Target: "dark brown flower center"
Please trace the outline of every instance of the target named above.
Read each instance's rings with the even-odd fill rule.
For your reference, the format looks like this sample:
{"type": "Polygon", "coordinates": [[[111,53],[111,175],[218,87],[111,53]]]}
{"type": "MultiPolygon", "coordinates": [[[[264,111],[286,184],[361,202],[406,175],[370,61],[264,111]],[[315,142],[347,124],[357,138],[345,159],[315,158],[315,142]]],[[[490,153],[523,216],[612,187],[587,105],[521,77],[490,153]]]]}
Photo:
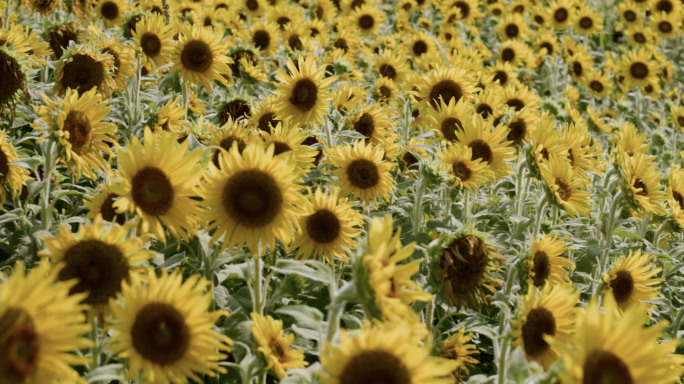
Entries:
{"type": "Polygon", "coordinates": [[[410,372],[404,363],[396,356],[390,352],[382,350],[366,350],[351,358],[346,364],[339,378],[339,384],[346,384],[371,383],[378,384],[410,384],[412,381],[410,372]]]}
{"type": "Polygon", "coordinates": [[[443,120],[440,126],[440,130],[446,139],[452,142],[457,142],[457,137],[455,133],[457,131],[463,131],[462,122],[458,118],[452,117],[448,117],[443,120]]]}
{"type": "Polygon", "coordinates": [[[40,349],[39,336],[36,332],[35,325],[29,313],[20,308],[8,307],[0,318],[0,374],[1,380],[5,383],[23,383],[35,370],[38,364],[40,349]]]}
{"type": "Polygon", "coordinates": [[[302,50],[303,48],[303,44],[298,34],[291,34],[288,39],[288,43],[289,47],[293,50],[302,50]]]}
{"type": "Polygon", "coordinates": [[[213,61],[213,54],[208,44],[201,40],[192,40],[185,45],[181,53],[181,61],[184,68],[196,72],[204,72],[211,68],[213,61]]]}
{"type": "Polygon", "coordinates": [[[568,201],[572,195],[572,191],[569,185],[565,181],[558,178],[556,178],[554,182],[558,187],[557,193],[563,201],[568,201]]]}
{"type": "Polygon", "coordinates": [[[537,251],[533,257],[533,264],[532,268],[534,285],[538,287],[543,287],[546,281],[549,277],[551,273],[551,269],[550,260],[548,256],[545,252],[541,251],[537,251]]]}
{"type": "Polygon", "coordinates": [[[119,15],[120,10],[117,4],[111,1],[107,1],[102,4],[100,13],[104,19],[112,21],[116,19],[119,15]]]}
{"type": "Polygon", "coordinates": [[[318,93],[318,89],[314,81],[308,78],[302,78],[296,82],[293,88],[289,99],[290,103],[302,112],[306,112],[312,109],[316,104],[318,93]]]}
{"type": "Polygon", "coordinates": [[[543,335],[554,335],[556,330],[556,323],[553,314],[545,308],[541,307],[531,309],[527,315],[522,328],[522,337],[525,351],[528,356],[537,357],[548,351],[550,347],[548,343],[544,340],[543,335]]]}
{"type": "Polygon", "coordinates": [[[358,23],[359,27],[363,30],[369,30],[373,28],[375,24],[375,21],[372,15],[364,14],[358,19],[358,23]]]}
{"type": "Polygon", "coordinates": [[[113,193],[109,193],[105,199],[100,209],[100,213],[104,220],[111,222],[116,221],[119,225],[123,225],[125,223],[126,219],[125,213],[117,213],[113,206],[114,200],[119,196],[113,193]]]}
{"type": "Polygon", "coordinates": [[[52,29],[49,34],[48,40],[50,47],[53,51],[56,59],[61,58],[64,48],[68,47],[71,40],[78,44],[79,42],[79,32],[77,27],[72,24],[65,24],[52,29]]]}
{"type": "Polygon", "coordinates": [[[637,178],[632,186],[636,189],[640,189],[640,191],[636,194],[643,196],[648,196],[648,189],[646,184],[644,180],[639,178],[637,178]]]}
{"type": "Polygon", "coordinates": [[[616,273],[616,277],[610,281],[610,286],[612,291],[615,298],[618,303],[623,304],[627,302],[631,297],[634,290],[634,280],[631,273],[625,270],[621,270],[616,273]]]}
{"type": "Polygon", "coordinates": [[[493,77],[493,81],[497,81],[498,80],[500,85],[505,86],[508,82],[508,76],[507,72],[503,71],[495,71],[495,73],[493,77]]]}
{"type": "Polygon", "coordinates": [[[152,216],[161,216],[167,213],[173,205],[174,199],[174,189],[168,177],[163,171],[158,168],[149,166],[137,172],[132,181],[132,194],[134,202],[140,207],[143,212],[152,216]]]}
{"type": "Polygon", "coordinates": [[[481,103],[476,106],[476,112],[481,115],[485,120],[487,118],[494,113],[492,107],[487,104],[481,103]]]}
{"type": "Polygon", "coordinates": [[[625,384],[633,384],[634,382],[628,367],[620,358],[611,352],[600,350],[594,350],[585,359],[583,370],[583,384],[610,384],[614,383],[625,384]]]}
{"type": "Polygon", "coordinates": [[[142,14],[139,14],[132,16],[125,24],[123,36],[129,39],[133,37],[133,31],[136,30],[136,29],[138,22],[142,20],[143,16],[142,14]]]}
{"type": "Polygon", "coordinates": [[[491,148],[489,144],[483,140],[479,139],[469,142],[468,146],[472,149],[472,160],[480,159],[486,163],[491,163],[493,159],[493,153],[491,148]]]}
{"type": "Polygon", "coordinates": [[[477,302],[476,296],[483,279],[489,261],[488,248],[485,242],[476,236],[472,235],[464,235],[454,241],[443,251],[440,262],[440,276],[444,282],[446,294],[451,304],[456,304],[467,303],[472,304],[477,302]]]}
{"type": "Polygon", "coordinates": [[[285,16],[281,16],[276,19],[281,31],[284,31],[287,24],[291,22],[291,18],[285,16]]]}
{"type": "Polygon", "coordinates": [[[507,136],[507,140],[511,141],[518,146],[522,145],[527,132],[527,127],[526,122],[522,120],[517,119],[509,123],[509,131],[507,136]]]}
{"type": "Polygon", "coordinates": [[[223,107],[220,113],[218,121],[220,125],[226,124],[231,117],[235,121],[242,118],[246,118],[251,112],[251,107],[246,101],[238,99],[226,103],[223,107]]]}
{"type": "Polygon", "coordinates": [[[78,242],[65,251],[64,261],[67,265],[59,272],[59,279],[65,281],[75,278],[78,279],[78,283],[70,289],[70,294],[85,292],[89,294],[83,302],[92,305],[105,305],[120,292],[122,283],[129,280],[129,264],[118,246],[93,239],[89,239],[78,242]]]}
{"type": "Polygon", "coordinates": [[[427,52],[428,48],[428,44],[425,41],[421,40],[417,40],[412,46],[412,51],[415,56],[420,56],[427,52]]]}
{"type": "Polygon", "coordinates": [[[600,81],[596,80],[592,80],[589,85],[590,89],[591,89],[597,93],[601,93],[603,91],[604,87],[602,83],[600,81]]]}
{"type": "Polygon", "coordinates": [[[350,184],[355,187],[361,189],[367,189],[375,187],[380,181],[380,175],[376,164],[369,160],[363,159],[358,159],[353,161],[348,165],[346,173],[350,184]]]}
{"type": "Polygon", "coordinates": [[[333,45],[334,47],[342,50],[346,53],[348,52],[350,48],[348,43],[347,43],[346,39],[342,38],[338,38],[334,41],[333,45]]]}
{"type": "Polygon", "coordinates": [[[440,80],[437,84],[433,85],[430,91],[429,97],[430,103],[433,108],[438,108],[437,107],[441,98],[445,104],[449,104],[449,103],[453,98],[456,103],[460,100],[463,95],[462,87],[454,81],[449,79],[445,80],[440,80]]]}
{"type": "Polygon", "coordinates": [[[271,132],[272,127],[276,127],[280,120],[275,118],[275,113],[271,112],[267,112],[260,117],[258,121],[258,128],[262,131],[267,132],[271,132]]]}
{"type": "Polygon", "coordinates": [[[25,85],[25,75],[17,61],[6,53],[0,50],[0,112],[3,106],[9,104],[20,89],[21,90],[25,85]]]}
{"type": "Polygon", "coordinates": [[[151,302],[139,310],[130,331],[133,346],[138,353],[146,360],[162,366],[171,365],[183,358],[190,345],[191,337],[190,330],[183,315],[172,305],[159,302],[151,302]]]}
{"type": "Polygon", "coordinates": [[[554,53],[554,49],[552,44],[548,42],[542,42],[539,47],[542,48],[546,49],[548,55],[552,55],[554,53]]]}
{"type": "Polygon", "coordinates": [[[458,162],[452,164],[452,171],[455,176],[459,178],[462,182],[466,182],[467,181],[471,178],[472,172],[468,165],[463,162],[458,162]]]}
{"type": "Polygon", "coordinates": [[[643,79],[647,77],[649,73],[649,71],[648,67],[645,63],[641,62],[636,62],[631,65],[629,69],[631,76],[637,79],[643,79]]]}
{"type": "MultiPolygon", "coordinates": [[[[229,137],[222,139],[219,144],[220,147],[229,152],[233,145],[233,143],[237,143],[238,152],[241,153],[246,147],[246,143],[241,139],[234,136],[229,136],[229,137]]],[[[221,149],[217,149],[214,153],[212,157],[212,161],[214,165],[218,168],[220,168],[220,164],[219,157],[221,153],[221,149]]]]}
{"type": "Polygon", "coordinates": [[[580,28],[587,30],[591,29],[593,27],[594,23],[592,18],[590,17],[585,16],[581,18],[580,17],[579,24],[580,28]]]}
{"type": "Polygon", "coordinates": [[[246,6],[248,10],[253,11],[257,11],[255,10],[259,9],[259,2],[256,0],[247,0],[245,3],[246,6]]]}
{"type": "Polygon", "coordinates": [[[71,58],[71,60],[64,64],[62,83],[63,87],[75,89],[81,95],[94,87],[98,87],[103,83],[105,76],[105,68],[103,63],[98,61],[90,56],[85,54],[76,53],[71,58]]]}
{"type": "Polygon", "coordinates": [[[567,9],[563,8],[559,8],[554,12],[553,16],[555,20],[559,23],[563,23],[568,19],[569,13],[567,9]]]}
{"type": "Polygon", "coordinates": [[[82,112],[73,110],[68,113],[64,123],[64,130],[68,132],[69,136],[68,140],[71,145],[71,150],[79,155],[83,155],[91,148],[92,132],[90,123],[86,115],[82,112]]]}
{"type": "Polygon", "coordinates": [[[330,243],[337,239],[340,235],[341,225],[339,218],[332,211],[325,209],[320,209],[306,219],[306,229],[309,237],[317,243],[325,244],[330,243]]]}
{"type": "Polygon", "coordinates": [[[458,8],[460,12],[461,18],[467,18],[469,15],[470,11],[470,7],[467,2],[462,1],[458,1],[453,4],[454,7],[458,8]]]}
{"type": "Polygon", "coordinates": [[[672,32],[673,28],[672,24],[669,21],[665,20],[660,22],[659,22],[657,26],[659,31],[666,34],[672,32]]]}
{"type": "Polygon", "coordinates": [[[252,38],[252,42],[256,48],[262,51],[265,51],[270,47],[271,37],[268,31],[264,30],[258,30],[254,32],[252,38]]]}
{"type": "Polygon", "coordinates": [[[667,0],[661,0],[656,3],[656,9],[660,12],[670,13],[674,10],[674,6],[671,1],[667,0]]]}
{"type": "Polygon", "coordinates": [[[150,58],[154,58],[160,54],[162,46],[162,42],[156,33],[147,32],[141,36],[140,40],[140,44],[144,54],[150,58]]]}
{"type": "Polygon", "coordinates": [[[395,68],[390,64],[389,64],[384,63],[379,66],[378,70],[380,75],[388,78],[392,80],[396,79],[397,73],[397,72],[395,68]]]}
{"type": "Polygon", "coordinates": [[[239,225],[250,228],[257,228],[264,227],[272,223],[282,210],[284,202],[281,190],[275,179],[269,174],[260,170],[243,170],[231,176],[226,182],[223,189],[223,199],[222,203],[226,213],[239,225]]]}
{"type": "Polygon", "coordinates": [[[508,24],[505,28],[504,30],[505,34],[508,38],[514,38],[518,37],[519,33],[519,29],[517,25],[513,24],[508,24]]]}
{"type": "Polygon", "coordinates": [[[7,176],[9,172],[9,161],[7,156],[0,148],[0,182],[1,182],[6,179],[7,176]]]}
{"type": "Polygon", "coordinates": [[[368,113],[363,113],[357,121],[353,123],[353,130],[360,133],[368,138],[372,137],[375,129],[374,121],[373,116],[368,113]]]}
{"type": "Polygon", "coordinates": [[[635,21],[637,17],[637,15],[634,11],[630,10],[626,10],[623,14],[624,17],[626,21],[631,22],[635,21]]]}
{"type": "MultiPolygon", "coordinates": [[[[677,191],[673,191],[673,197],[674,199],[678,204],[680,208],[680,209],[684,209],[684,196],[678,192],[677,191]]],[[[2,159],[0,156],[0,171],[1,169],[2,159]]]]}
{"type": "Polygon", "coordinates": [[[505,62],[509,62],[515,60],[516,56],[515,50],[512,48],[507,47],[502,50],[500,56],[501,54],[501,59],[505,62]]]}
{"type": "Polygon", "coordinates": [[[520,99],[518,98],[512,98],[506,101],[506,105],[512,108],[516,111],[518,111],[525,107],[525,103],[520,99]]]}

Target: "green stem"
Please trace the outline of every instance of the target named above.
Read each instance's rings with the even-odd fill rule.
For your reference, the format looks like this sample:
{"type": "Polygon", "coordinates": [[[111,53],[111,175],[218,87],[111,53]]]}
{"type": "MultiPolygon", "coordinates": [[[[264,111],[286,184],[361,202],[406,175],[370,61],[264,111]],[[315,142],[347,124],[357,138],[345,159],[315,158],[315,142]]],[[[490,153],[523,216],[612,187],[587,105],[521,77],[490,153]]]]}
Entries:
{"type": "Polygon", "coordinates": [[[345,304],[345,302],[332,304],[330,309],[328,312],[328,328],[326,336],[326,342],[332,342],[335,335],[339,327],[339,323],[342,315],[345,304]]]}
{"type": "Polygon", "coordinates": [[[435,302],[435,297],[433,296],[432,300],[429,301],[426,308],[426,325],[428,326],[428,330],[432,333],[434,332],[434,328],[433,324],[434,320],[435,302]]]}
{"type": "Polygon", "coordinates": [[[43,230],[49,230],[51,223],[51,212],[49,200],[50,200],[50,179],[54,164],[54,142],[48,139],[44,141],[44,146],[43,150],[44,160],[43,187],[41,193],[42,223],[43,230]]]}
{"type": "Polygon", "coordinates": [[[519,163],[518,169],[516,173],[516,186],[514,206],[514,211],[517,216],[521,215],[521,211],[524,204],[524,198],[523,182],[525,174],[525,166],[526,160],[523,154],[522,159],[519,163]]]}
{"type": "Polygon", "coordinates": [[[100,351],[98,339],[97,326],[97,316],[93,315],[92,316],[91,338],[93,342],[93,345],[91,349],[92,359],[92,364],[91,371],[95,369],[99,366],[99,355],[100,351]]]}
{"type": "Polygon", "coordinates": [[[254,273],[252,277],[253,293],[252,301],[253,307],[253,311],[259,314],[259,315],[263,315],[263,299],[262,295],[263,291],[262,284],[262,265],[261,258],[255,258],[254,261],[254,273]]]}
{"type": "Polygon", "coordinates": [[[414,237],[417,237],[418,232],[422,224],[422,211],[423,195],[427,186],[424,178],[421,171],[420,175],[416,181],[416,184],[414,184],[414,195],[413,224],[413,233],[414,237]]]}
{"type": "Polygon", "coordinates": [[[537,238],[538,233],[539,235],[540,224],[541,226],[542,217],[545,211],[548,204],[547,196],[545,195],[544,195],[537,208],[536,216],[535,217],[535,221],[534,232],[532,238],[533,240],[537,238]]]}

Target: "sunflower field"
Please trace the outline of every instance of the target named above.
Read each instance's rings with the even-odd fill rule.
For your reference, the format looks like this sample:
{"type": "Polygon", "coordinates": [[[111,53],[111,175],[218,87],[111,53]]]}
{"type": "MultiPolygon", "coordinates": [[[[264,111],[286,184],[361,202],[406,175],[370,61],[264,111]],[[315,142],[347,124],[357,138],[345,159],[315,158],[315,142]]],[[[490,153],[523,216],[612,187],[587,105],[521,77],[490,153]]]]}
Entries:
{"type": "Polygon", "coordinates": [[[684,81],[684,2],[675,0],[57,0],[0,0],[0,384],[147,383],[234,383],[407,384],[514,383],[679,384],[684,374],[684,81]]]}

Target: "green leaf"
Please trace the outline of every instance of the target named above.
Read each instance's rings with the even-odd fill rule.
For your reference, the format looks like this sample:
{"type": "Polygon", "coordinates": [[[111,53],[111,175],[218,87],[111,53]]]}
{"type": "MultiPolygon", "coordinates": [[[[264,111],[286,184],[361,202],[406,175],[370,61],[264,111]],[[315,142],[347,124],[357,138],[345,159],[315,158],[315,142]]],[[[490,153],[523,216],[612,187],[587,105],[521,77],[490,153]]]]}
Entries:
{"type": "Polygon", "coordinates": [[[283,274],[296,274],[313,281],[316,281],[327,284],[334,283],[333,276],[323,271],[322,268],[315,269],[308,266],[307,264],[312,264],[316,261],[306,263],[303,261],[284,259],[280,259],[276,264],[276,266],[270,269],[283,274]]]}
{"type": "Polygon", "coordinates": [[[103,366],[99,367],[89,372],[85,377],[85,378],[89,383],[106,382],[108,383],[115,380],[124,380],[124,364],[110,364],[103,366]]]}

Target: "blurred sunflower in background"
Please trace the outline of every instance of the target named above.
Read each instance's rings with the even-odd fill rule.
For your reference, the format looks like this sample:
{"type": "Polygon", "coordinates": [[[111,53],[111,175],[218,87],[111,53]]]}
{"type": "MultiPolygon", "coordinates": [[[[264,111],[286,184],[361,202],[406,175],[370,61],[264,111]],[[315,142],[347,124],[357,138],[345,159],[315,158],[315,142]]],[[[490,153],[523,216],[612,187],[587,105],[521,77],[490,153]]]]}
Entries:
{"type": "Polygon", "coordinates": [[[655,215],[662,216],[666,214],[666,208],[659,203],[667,201],[667,195],[664,190],[664,186],[660,183],[660,171],[656,171],[658,164],[650,161],[652,160],[643,153],[635,153],[633,157],[622,155],[621,168],[622,174],[625,185],[626,195],[632,201],[634,206],[645,211],[650,215],[655,215]]]}
{"type": "Polygon", "coordinates": [[[563,207],[570,216],[580,215],[586,216],[590,213],[592,203],[589,192],[584,189],[584,183],[581,178],[576,178],[568,159],[557,156],[551,156],[548,161],[540,164],[540,171],[553,202],[563,207]]]}
{"type": "Polygon", "coordinates": [[[474,356],[480,353],[475,345],[471,343],[473,333],[465,333],[466,329],[464,325],[454,334],[448,337],[444,342],[441,348],[441,356],[448,359],[453,360],[459,363],[458,369],[452,372],[452,377],[456,383],[463,383],[463,381],[469,374],[470,369],[477,365],[479,362],[474,356]]]}
{"type": "Polygon", "coordinates": [[[647,253],[637,250],[636,252],[630,251],[626,258],[623,254],[615,263],[609,273],[604,274],[603,279],[606,285],[604,290],[604,294],[612,294],[617,304],[623,310],[634,304],[647,304],[643,302],[655,300],[660,289],[660,285],[664,280],[660,278],[655,278],[663,269],[655,266],[655,258],[647,253]]]}
{"type": "Polygon", "coordinates": [[[0,184],[0,207],[5,203],[7,195],[8,188],[10,193],[13,198],[19,193],[26,184],[27,180],[31,179],[29,170],[13,163],[19,159],[15,149],[12,144],[8,141],[6,132],[0,131],[0,184]]]}
{"type": "Polygon", "coordinates": [[[575,268],[574,263],[562,255],[573,247],[566,245],[567,239],[560,239],[557,234],[546,234],[540,239],[533,241],[531,246],[527,263],[528,267],[528,279],[531,284],[540,289],[548,285],[559,285],[569,283],[570,280],[566,268],[572,270],[575,268]]]}
{"type": "Polygon", "coordinates": [[[231,85],[231,71],[229,65],[233,61],[226,55],[227,49],[220,34],[214,33],[212,29],[195,25],[185,25],[181,28],[176,49],[172,58],[174,65],[172,69],[179,71],[179,75],[183,80],[196,85],[202,84],[207,91],[211,94],[213,82],[217,81],[225,85],[231,85]]]}
{"type": "Polygon", "coordinates": [[[111,55],[103,53],[98,49],[94,47],[86,45],[79,45],[65,51],[56,65],[55,83],[53,87],[53,91],[62,97],[68,89],[75,89],[80,96],[94,88],[104,99],[110,96],[114,82],[111,74],[114,64],[114,60],[111,55]]]}
{"type": "Polygon", "coordinates": [[[99,0],[96,4],[96,12],[98,16],[102,18],[102,19],[108,27],[119,26],[123,21],[128,10],[128,4],[126,0],[99,0]]]}
{"type": "Polygon", "coordinates": [[[269,316],[263,316],[253,312],[250,315],[252,320],[251,329],[252,335],[257,342],[259,353],[260,351],[267,363],[266,369],[273,371],[280,381],[287,376],[286,370],[306,367],[309,363],[304,360],[304,351],[291,348],[295,336],[294,334],[284,335],[282,320],[276,320],[269,316]]]}
{"type": "Polygon", "coordinates": [[[174,28],[165,21],[164,16],[153,12],[152,14],[145,16],[137,23],[132,33],[132,38],[142,53],[144,63],[154,69],[168,64],[174,48],[173,42],[174,28]]]}
{"type": "Polygon", "coordinates": [[[437,156],[448,170],[448,174],[455,187],[464,188],[471,192],[475,191],[480,187],[494,180],[494,172],[488,164],[480,159],[473,159],[471,148],[458,142],[447,146],[443,149],[437,152],[437,156]]]}
{"type": "Polygon", "coordinates": [[[26,75],[22,68],[26,58],[15,52],[6,45],[0,45],[0,77],[2,80],[0,83],[0,113],[4,113],[7,108],[13,109],[16,104],[22,96],[27,93],[26,75]]]}

